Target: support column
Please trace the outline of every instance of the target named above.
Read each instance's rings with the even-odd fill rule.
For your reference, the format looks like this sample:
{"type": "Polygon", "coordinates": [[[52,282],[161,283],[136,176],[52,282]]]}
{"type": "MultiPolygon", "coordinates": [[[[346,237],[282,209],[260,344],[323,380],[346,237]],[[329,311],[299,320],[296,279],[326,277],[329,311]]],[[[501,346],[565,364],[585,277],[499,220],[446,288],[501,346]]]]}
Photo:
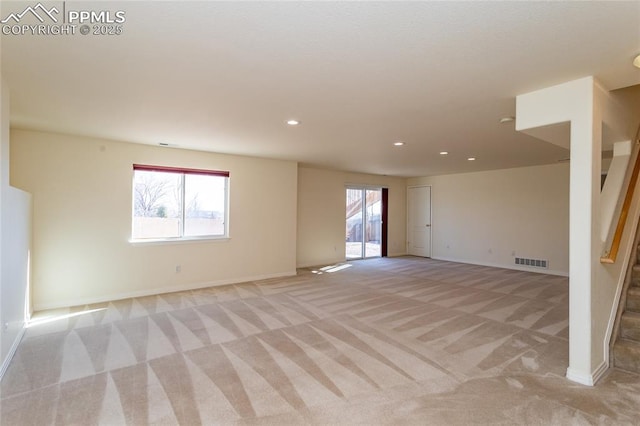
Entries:
{"type": "Polygon", "coordinates": [[[516,100],[516,129],[570,149],[570,194],[569,317],[569,364],[566,375],[570,380],[589,385],[593,385],[592,320],[592,297],[596,279],[596,264],[599,260],[600,250],[599,232],[600,228],[599,211],[601,152],[602,137],[601,122],[595,103],[594,91],[596,84],[592,76],[538,91],[518,96],[516,100]],[[567,123],[569,130],[567,138],[567,123]]]}

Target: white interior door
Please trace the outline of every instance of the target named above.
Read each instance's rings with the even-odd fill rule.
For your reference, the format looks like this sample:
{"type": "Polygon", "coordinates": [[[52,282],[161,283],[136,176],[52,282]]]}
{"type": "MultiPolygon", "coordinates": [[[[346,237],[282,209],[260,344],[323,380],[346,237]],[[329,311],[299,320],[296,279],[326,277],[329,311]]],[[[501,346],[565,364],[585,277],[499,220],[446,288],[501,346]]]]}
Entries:
{"type": "Polygon", "coordinates": [[[412,187],[408,188],[408,233],[407,237],[408,241],[408,253],[412,255],[426,257],[431,257],[431,187],[427,186],[422,186],[418,187],[412,187]]]}

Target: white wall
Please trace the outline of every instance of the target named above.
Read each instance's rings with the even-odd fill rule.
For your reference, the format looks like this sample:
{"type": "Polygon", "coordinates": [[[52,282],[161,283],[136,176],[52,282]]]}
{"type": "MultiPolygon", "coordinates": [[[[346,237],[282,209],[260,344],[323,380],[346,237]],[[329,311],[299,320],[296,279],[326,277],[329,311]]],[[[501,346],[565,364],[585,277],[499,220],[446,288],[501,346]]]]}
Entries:
{"type": "Polygon", "coordinates": [[[34,309],[40,309],[72,305],[256,279],[295,274],[296,254],[297,163],[293,162],[242,157],[118,142],[83,137],[12,129],[11,178],[14,185],[33,193],[33,225],[32,281],[34,309]],[[228,241],[190,242],[167,244],[131,244],[132,167],[133,163],[230,171],[230,237],[228,241]],[[175,272],[179,264],[182,272],[175,272]]]}
{"type": "Polygon", "coordinates": [[[398,256],[406,253],[406,179],[344,172],[304,167],[298,167],[298,217],[297,240],[297,267],[325,265],[345,260],[345,185],[354,184],[387,187],[389,191],[388,220],[388,256],[398,256]]]}
{"type": "Polygon", "coordinates": [[[0,95],[1,99],[0,116],[1,123],[0,130],[0,349],[0,378],[1,378],[20,340],[24,330],[25,316],[25,300],[27,296],[28,265],[28,256],[30,244],[31,210],[30,195],[9,186],[9,90],[5,83],[0,82],[0,95]]]}
{"type": "Polygon", "coordinates": [[[407,185],[432,185],[432,257],[438,259],[564,275],[568,274],[569,240],[569,164],[549,165],[472,173],[436,176],[408,179],[407,185]],[[515,256],[519,257],[548,260],[549,270],[515,265],[515,256]]]}

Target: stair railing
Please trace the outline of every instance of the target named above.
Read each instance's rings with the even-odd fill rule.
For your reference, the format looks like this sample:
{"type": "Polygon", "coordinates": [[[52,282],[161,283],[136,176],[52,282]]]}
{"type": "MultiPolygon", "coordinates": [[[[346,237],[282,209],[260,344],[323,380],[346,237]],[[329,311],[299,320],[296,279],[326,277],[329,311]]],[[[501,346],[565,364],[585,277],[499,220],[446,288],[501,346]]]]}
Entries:
{"type": "Polygon", "coordinates": [[[634,146],[635,160],[633,170],[629,180],[624,200],[620,212],[616,228],[611,243],[610,249],[604,253],[600,260],[601,263],[606,264],[611,264],[615,263],[621,242],[625,226],[631,205],[636,186],[640,172],[640,154],[639,150],[640,136],[640,125],[634,139],[634,146]]]}
{"type": "MultiPolygon", "coordinates": [[[[638,264],[638,252],[633,250],[632,254],[633,260],[628,262],[626,273],[617,307],[615,319],[609,342],[610,365],[612,365],[614,359],[613,348],[620,334],[621,322],[622,316],[625,310],[627,297],[628,288],[630,287],[633,276],[633,272],[634,266],[638,264]]],[[[638,247],[640,243],[640,226],[636,230],[633,247],[638,247]]]]}

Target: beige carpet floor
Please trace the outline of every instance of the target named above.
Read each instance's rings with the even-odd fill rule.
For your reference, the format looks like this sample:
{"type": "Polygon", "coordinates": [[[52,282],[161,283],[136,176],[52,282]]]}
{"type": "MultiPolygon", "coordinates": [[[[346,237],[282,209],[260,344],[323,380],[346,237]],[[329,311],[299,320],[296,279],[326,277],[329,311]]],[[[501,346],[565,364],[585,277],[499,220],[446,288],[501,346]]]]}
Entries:
{"type": "Polygon", "coordinates": [[[343,267],[299,271],[299,276],[147,297],[39,313],[28,330],[1,384],[1,425],[275,424],[369,424],[495,424],[499,425],[640,424],[640,376],[613,370],[593,389],[565,380],[568,357],[568,287],[567,278],[417,258],[405,257],[352,262],[343,267]]]}

